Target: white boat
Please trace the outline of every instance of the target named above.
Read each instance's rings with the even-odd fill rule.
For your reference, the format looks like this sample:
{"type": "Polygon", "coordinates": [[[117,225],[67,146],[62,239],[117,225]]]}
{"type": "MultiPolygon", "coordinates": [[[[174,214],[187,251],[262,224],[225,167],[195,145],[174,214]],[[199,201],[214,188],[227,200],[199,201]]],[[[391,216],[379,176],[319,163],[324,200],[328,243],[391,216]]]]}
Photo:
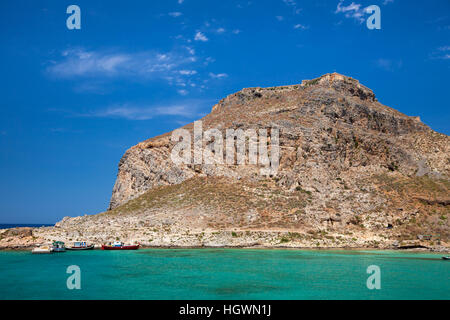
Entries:
{"type": "Polygon", "coordinates": [[[52,253],[52,251],[53,251],[51,246],[46,245],[44,246],[38,247],[33,249],[32,252],[34,254],[45,254],[52,253]]]}
{"type": "Polygon", "coordinates": [[[73,246],[69,247],[66,247],[66,250],[90,250],[94,249],[94,245],[90,245],[83,241],[84,242],[74,242],[73,246]]]}
{"type": "Polygon", "coordinates": [[[65,252],[66,249],[65,246],[64,242],[60,241],[54,241],[52,245],[52,251],[55,252],[65,252]]]}

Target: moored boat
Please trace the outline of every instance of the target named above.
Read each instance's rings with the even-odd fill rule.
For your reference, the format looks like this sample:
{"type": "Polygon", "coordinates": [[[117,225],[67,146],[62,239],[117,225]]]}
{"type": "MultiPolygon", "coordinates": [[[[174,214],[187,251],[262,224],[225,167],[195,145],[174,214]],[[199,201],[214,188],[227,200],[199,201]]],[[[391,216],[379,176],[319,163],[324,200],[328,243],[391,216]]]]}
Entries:
{"type": "Polygon", "coordinates": [[[73,246],[69,247],[66,247],[66,250],[90,250],[94,249],[94,245],[89,245],[85,242],[74,242],[73,246]]]}
{"type": "Polygon", "coordinates": [[[110,244],[106,245],[102,245],[102,250],[135,250],[139,249],[140,244],[136,245],[126,245],[121,242],[117,241],[115,241],[112,245],[110,244]]]}
{"type": "Polygon", "coordinates": [[[65,247],[65,243],[61,241],[54,241],[52,245],[52,252],[65,252],[66,248],[65,247]]]}
{"type": "Polygon", "coordinates": [[[444,260],[450,260],[450,256],[445,256],[441,258],[444,260]]]}
{"type": "Polygon", "coordinates": [[[52,253],[52,248],[50,246],[46,245],[44,246],[43,246],[32,249],[32,253],[35,254],[48,254],[52,253]]]}

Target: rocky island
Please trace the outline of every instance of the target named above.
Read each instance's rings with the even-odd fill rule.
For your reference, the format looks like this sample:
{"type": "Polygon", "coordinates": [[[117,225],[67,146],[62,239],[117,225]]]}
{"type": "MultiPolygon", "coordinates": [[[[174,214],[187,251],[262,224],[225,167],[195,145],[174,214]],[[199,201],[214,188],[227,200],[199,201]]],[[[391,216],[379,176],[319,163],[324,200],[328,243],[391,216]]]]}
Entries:
{"type": "MultiPolygon", "coordinates": [[[[449,251],[450,175],[450,137],[433,131],[417,117],[408,116],[380,103],[372,91],[352,78],[334,73],[298,84],[280,87],[244,89],[221,100],[202,120],[204,129],[279,129],[280,160],[277,173],[269,176],[260,176],[258,165],[198,164],[175,165],[170,156],[174,144],[169,133],[144,141],[130,148],[120,160],[118,173],[108,210],[99,214],[65,218],[53,227],[0,229],[0,248],[25,248],[54,240],[69,242],[84,240],[97,244],[118,240],[150,247],[288,247],[311,248],[423,248],[441,251],[449,251]]],[[[183,128],[192,132],[194,125],[189,124],[183,128]]]]}

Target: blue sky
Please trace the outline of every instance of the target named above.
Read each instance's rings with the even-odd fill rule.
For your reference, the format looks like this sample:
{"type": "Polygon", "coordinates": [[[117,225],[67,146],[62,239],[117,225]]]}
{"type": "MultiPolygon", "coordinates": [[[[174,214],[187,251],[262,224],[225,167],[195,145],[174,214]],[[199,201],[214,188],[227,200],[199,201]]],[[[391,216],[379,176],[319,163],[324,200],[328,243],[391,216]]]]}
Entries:
{"type": "Polygon", "coordinates": [[[450,135],[449,91],[450,45],[450,2],[446,0],[417,1],[403,0],[357,0],[353,1],[319,0],[202,1],[198,0],[131,1],[59,0],[47,1],[2,0],[0,4],[0,54],[1,88],[0,111],[0,223],[54,223],[63,217],[97,213],[106,209],[117,172],[117,165],[126,149],[145,139],[167,132],[201,117],[220,99],[245,87],[296,84],[329,72],[338,72],[358,79],[365,85],[374,90],[380,102],[411,116],[421,116],[422,120],[436,131],[450,135]],[[364,8],[374,4],[381,8],[382,30],[369,30],[366,26],[364,8]],[[66,26],[66,9],[71,3],[81,7],[81,30],[68,30],[66,26]]]}

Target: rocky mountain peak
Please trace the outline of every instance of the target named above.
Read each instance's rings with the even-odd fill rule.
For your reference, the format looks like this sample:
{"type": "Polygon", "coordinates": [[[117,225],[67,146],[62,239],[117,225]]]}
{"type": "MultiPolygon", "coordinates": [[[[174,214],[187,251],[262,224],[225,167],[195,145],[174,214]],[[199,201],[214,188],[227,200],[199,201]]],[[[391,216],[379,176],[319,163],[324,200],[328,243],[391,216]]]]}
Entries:
{"type": "MultiPolygon", "coordinates": [[[[405,115],[378,102],[373,91],[361,84],[358,80],[336,73],[331,73],[312,80],[304,80],[302,84],[264,88],[247,88],[226,97],[213,107],[213,111],[202,119],[203,129],[216,128],[222,131],[226,129],[269,129],[275,127],[279,129],[281,150],[280,169],[277,175],[279,184],[289,191],[299,185],[308,185],[311,189],[324,190],[329,188],[329,180],[359,168],[371,172],[395,170],[407,175],[422,174],[441,176],[449,176],[450,169],[448,136],[436,134],[417,118],[405,115]],[[433,151],[424,146],[432,146],[433,151]]],[[[199,165],[176,166],[170,159],[170,153],[174,144],[170,139],[171,133],[161,136],[152,138],[129,149],[119,163],[119,172],[111,200],[110,209],[120,206],[153,188],[166,185],[176,185],[194,177],[221,176],[234,178],[253,177],[257,172],[257,166],[199,165]]],[[[183,128],[193,131],[193,123],[183,128]]]]}
{"type": "Polygon", "coordinates": [[[275,95],[285,95],[294,92],[316,91],[322,89],[329,89],[333,90],[337,93],[348,96],[355,96],[362,100],[366,100],[372,102],[376,102],[377,100],[372,90],[363,85],[357,80],[347,76],[336,73],[328,73],[318,78],[310,80],[303,80],[300,84],[263,88],[259,87],[249,88],[245,88],[237,92],[226,97],[213,107],[212,111],[220,110],[233,103],[245,103],[251,100],[255,100],[263,98],[272,97],[275,95]]]}
{"type": "Polygon", "coordinates": [[[376,101],[376,97],[372,90],[368,88],[363,85],[357,80],[347,76],[341,74],[335,73],[328,73],[318,78],[311,80],[303,80],[301,85],[305,87],[318,85],[319,86],[331,87],[337,91],[346,94],[357,96],[362,100],[376,101]]]}

